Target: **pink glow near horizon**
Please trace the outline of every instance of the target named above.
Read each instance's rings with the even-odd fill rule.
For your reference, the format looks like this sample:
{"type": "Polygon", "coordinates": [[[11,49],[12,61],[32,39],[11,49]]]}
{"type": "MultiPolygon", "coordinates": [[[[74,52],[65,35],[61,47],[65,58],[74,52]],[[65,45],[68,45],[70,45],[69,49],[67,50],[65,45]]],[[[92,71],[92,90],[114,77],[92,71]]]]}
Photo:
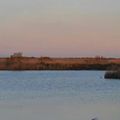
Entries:
{"type": "Polygon", "coordinates": [[[67,11],[63,10],[61,13],[60,10],[56,12],[51,11],[43,12],[43,15],[41,11],[37,13],[33,11],[29,13],[24,11],[24,14],[19,14],[13,17],[12,16],[8,16],[3,20],[5,21],[0,22],[0,55],[7,55],[13,52],[15,52],[22,51],[25,55],[38,56],[44,55],[51,56],[58,56],[63,57],[67,56],[71,57],[77,56],[75,57],[82,56],[92,56],[99,55],[108,56],[119,57],[120,45],[120,23],[119,10],[117,14],[117,12],[103,12],[93,13],[95,12],[88,13],[84,13],[84,11],[80,12],[79,10],[75,10],[71,9],[71,11],[67,11]]]}

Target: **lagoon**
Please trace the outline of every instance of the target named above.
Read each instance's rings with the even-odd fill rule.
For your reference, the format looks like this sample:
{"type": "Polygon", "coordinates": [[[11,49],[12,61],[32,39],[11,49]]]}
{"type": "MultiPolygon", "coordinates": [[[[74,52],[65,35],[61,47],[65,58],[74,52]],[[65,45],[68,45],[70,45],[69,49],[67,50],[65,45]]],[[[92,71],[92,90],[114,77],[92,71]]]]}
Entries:
{"type": "Polygon", "coordinates": [[[120,80],[105,80],[104,75],[105,71],[0,71],[0,115],[2,120],[90,120],[96,116],[99,120],[119,120],[120,118],[120,80]]]}

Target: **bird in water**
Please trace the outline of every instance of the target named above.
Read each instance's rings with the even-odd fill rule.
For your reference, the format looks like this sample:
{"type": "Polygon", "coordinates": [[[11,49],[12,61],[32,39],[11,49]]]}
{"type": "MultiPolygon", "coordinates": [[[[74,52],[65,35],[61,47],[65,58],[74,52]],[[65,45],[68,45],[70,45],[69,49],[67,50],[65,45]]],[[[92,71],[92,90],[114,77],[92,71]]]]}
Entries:
{"type": "Polygon", "coordinates": [[[90,119],[93,120],[98,120],[98,118],[92,118],[94,119],[90,119]]]}

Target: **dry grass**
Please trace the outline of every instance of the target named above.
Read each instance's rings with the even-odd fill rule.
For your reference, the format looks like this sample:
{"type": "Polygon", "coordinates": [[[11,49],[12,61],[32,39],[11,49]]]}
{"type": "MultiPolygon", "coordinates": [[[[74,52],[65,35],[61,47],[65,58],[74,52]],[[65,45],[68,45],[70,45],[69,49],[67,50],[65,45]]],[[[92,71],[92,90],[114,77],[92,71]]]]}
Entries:
{"type": "Polygon", "coordinates": [[[107,59],[85,58],[55,58],[43,57],[39,58],[29,57],[22,57],[20,58],[1,58],[0,61],[0,69],[3,70],[74,70],[89,69],[93,69],[104,70],[111,66],[118,65],[120,65],[120,59],[107,59]]]}

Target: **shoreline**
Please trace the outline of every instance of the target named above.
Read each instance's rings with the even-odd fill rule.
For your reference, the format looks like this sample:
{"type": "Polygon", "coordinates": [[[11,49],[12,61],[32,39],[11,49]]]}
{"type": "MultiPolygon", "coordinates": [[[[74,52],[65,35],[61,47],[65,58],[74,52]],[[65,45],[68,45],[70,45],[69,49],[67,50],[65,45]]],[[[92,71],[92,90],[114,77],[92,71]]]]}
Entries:
{"type": "Polygon", "coordinates": [[[0,70],[9,71],[15,71],[34,70],[108,70],[114,67],[120,67],[120,58],[86,58],[59,58],[41,57],[40,58],[34,57],[9,57],[7,58],[0,58],[0,70]]]}

